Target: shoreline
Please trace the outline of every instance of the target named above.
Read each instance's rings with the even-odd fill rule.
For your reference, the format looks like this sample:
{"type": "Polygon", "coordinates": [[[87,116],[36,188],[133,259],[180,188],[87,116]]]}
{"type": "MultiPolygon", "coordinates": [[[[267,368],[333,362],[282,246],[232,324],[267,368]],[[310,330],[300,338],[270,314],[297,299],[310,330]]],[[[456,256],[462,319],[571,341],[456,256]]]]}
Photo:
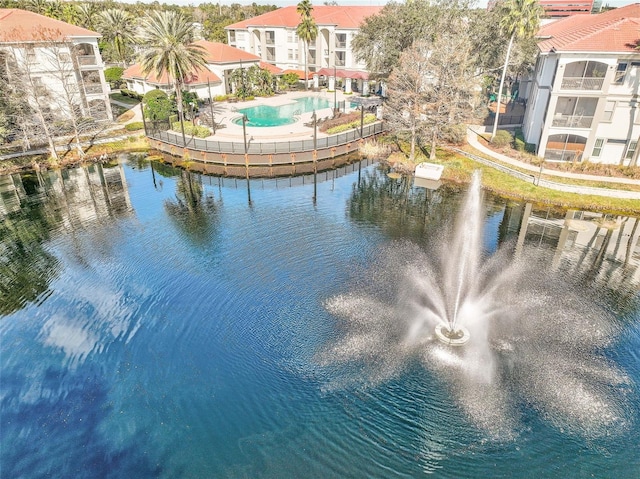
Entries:
{"type": "MultiPolygon", "coordinates": [[[[491,181],[483,181],[483,189],[508,199],[531,202],[538,205],[551,206],[561,208],[587,210],[634,216],[640,215],[640,203],[636,200],[602,197],[572,193],[562,193],[539,187],[532,187],[524,181],[504,181],[505,174],[467,159],[450,151],[444,150],[437,161],[445,166],[443,181],[455,184],[469,184],[472,170],[479,169],[483,170],[483,178],[487,178],[491,181]],[[542,196],[545,192],[550,194],[542,196]]],[[[55,169],[70,168],[92,164],[104,164],[110,162],[119,154],[141,152],[149,154],[151,150],[147,137],[138,135],[131,135],[126,138],[117,140],[113,142],[94,145],[90,148],[90,154],[81,159],[75,151],[68,151],[55,162],[43,155],[26,156],[0,162],[0,175],[18,174],[55,169]],[[6,161],[11,161],[12,165],[5,165],[6,161]]],[[[379,160],[383,164],[403,175],[412,176],[415,165],[407,161],[397,161],[398,155],[392,155],[388,158],[379,160]]],[[[195,171],[187,161],[182,167],[195,171]]],[[[155,159],[165,162],[161,157],[154,156],[155,159]]],[[[591,181],[598,183],[597,177],[591,181]]]]}

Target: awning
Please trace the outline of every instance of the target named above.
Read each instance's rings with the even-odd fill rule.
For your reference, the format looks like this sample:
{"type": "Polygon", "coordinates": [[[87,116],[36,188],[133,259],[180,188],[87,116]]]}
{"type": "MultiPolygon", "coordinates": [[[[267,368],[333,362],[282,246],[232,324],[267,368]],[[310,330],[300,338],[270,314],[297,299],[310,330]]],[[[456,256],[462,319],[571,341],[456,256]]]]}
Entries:
{"type": "MultiPolygon", "coordinates": [[[[357,79],[368,80],[369,76],[368,72],[350,70],[340,69],[335,69],[335,73],[336,77],[341,78],[346,78],[357,79]]],[[[314,73],[320,76],[334,76],[334,68],[322,68],[314,73]]]]}

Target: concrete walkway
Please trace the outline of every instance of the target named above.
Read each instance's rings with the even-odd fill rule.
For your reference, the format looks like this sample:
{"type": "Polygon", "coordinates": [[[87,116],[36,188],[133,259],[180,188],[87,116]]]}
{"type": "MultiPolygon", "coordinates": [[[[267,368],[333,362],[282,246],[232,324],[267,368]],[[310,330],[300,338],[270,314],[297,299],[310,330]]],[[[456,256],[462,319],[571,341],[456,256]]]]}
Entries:
{"type": "Polygon", "coordinates": [[[619,190],[612,188],[603,188],[566,184],[540,178],[540,174],[562,178],[573,179],[615,184],[640,185],[640,180],[574,173],[542,168],[542,173],[540,168],[493,151],[479,142],[478,135],[486,133],[485,126],[469,126],[467,133],[468,144],[494,161],[474,155],[459,149],[454,148],[455,151],[487,165],[503,171],[511,175],[540,186],[560,191],[627,199],[640,199],[640,191],[619,190]],[[529,172],[529,174],[509,168],[514,167],[529,172]]]}

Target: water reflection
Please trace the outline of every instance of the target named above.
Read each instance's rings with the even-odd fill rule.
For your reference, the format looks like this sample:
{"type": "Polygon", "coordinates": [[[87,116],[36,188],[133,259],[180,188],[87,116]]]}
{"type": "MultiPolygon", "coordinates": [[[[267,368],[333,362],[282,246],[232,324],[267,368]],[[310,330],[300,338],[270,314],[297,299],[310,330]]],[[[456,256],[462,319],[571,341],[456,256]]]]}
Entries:
{"type": "MultiPolygon", "coordinates": [[[[0,244],[2,251],[0,262],[0,290],[2,297],[0,304],[0,314],[9,314],[44,294],[59,271],[58,260],[46,249],[46,243],[66,231],[86,230],[94,222],[103,222],[109,218],[118,218],[132,213],[123,167],[119,164],[104,168],[101,164],[72,169],[9,175],[0,178],[0,244]]],[[[83,254],[78,254],[78,260],[83,263],[83,254]]],[[[96,242],[96,247],[104,243],[96,242]]]]}
{"type": "MultiPolygon", "coordinates": [[[[486,218],[488,222],[497,222],[498,234],[496,243],[484,245],[489,253],[496,250],[499,245],[509,243],[517,254],[523,247],[547,249],[552,256],[551,263],[554,268],[565,270],[570,263],[572,272],[590,282],[609,283],[612,289],[623,288],[633,295],[640,280],[640,237],[639,218],[549,207],[537,207],[531,203],[509,202],[485,193],[486,218]]],[[[429,236],[438,235],[451,220],[452,214],[459,209],[461,187],[454,185],[425,185],[413,182],[411,177],[392,178],[369,171],[363,177],[359,185],[354,185],[348,208],[350,215],[356,221],[374,224],[381,227],[390,238],[408,238],[419,244],[424,244],[429,236]]]]}
{"type": "Polygon", "coordinates": [[[212,194],[205,194],[201,176],[184,170],[176,170],[179,179],[176,186],[175,198],[165,201],[165,208],[176,225],[196,244],[204,245],[208,243],[215,229],[217,207],[212,194]]]}

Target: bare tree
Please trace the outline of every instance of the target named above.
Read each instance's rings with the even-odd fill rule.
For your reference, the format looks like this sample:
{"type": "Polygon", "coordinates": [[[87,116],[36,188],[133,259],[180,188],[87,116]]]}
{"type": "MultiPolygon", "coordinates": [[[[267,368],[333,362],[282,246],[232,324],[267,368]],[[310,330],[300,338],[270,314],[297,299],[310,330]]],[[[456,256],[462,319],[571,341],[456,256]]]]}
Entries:
{"type": "Polygon", "coordinates": [[[478,99],[477,79],[474,69],[474,61],[471,41],[467,35],[448,31],[444,31],[435,38],[427,59],[427,69],[431,76],[427,91],[428,102],[425,109],[425,117],[424,124],[429,130],[431,142],[430,159],[435,159],[436,144],[448,127],[463,123],[472,113],[475,109],[475,104],[478,99]]]}
{"type": "Polygon", "coordinates": [[[2,70],[6,86],[3,90],[3,98],[13,107],[14,115],[13,125],[20,130],[23,143],[28,147],[32,139],[36,140],[39,134],[44,136],[49,146],[51,157],[58,158],[54,138],[65,135],[71,135],[74,148],[81,157],[85,155],[81,142],[81,135],[96,126],[92,117],[108,117],[107,107],[104,101],[103,110],[93,109],[87,98],[86,89],[94,89],[89,92],[99,94],[103,93],[103,83],[98,70],[80,71],[77,47],[57,29],[38,28],[33,34],[35,41],[27,43],[11,42],[9,47],[4,49],[2,70]]]}
{"type": "Polygon", "coordinates": [[[10,41],[12,34],[5,36],[9,39],[10,47],[5,49],[3,57],[4,61],[3,67],[6,84],[5,96],[15,103],[19,97],[30,107],[19,110],[17,114],[23,114],[14,122],[25,126],[35,119],[48,144],[49,152],[51,157],[57,159],[58,155],[55,146],[54,137],[49,127],[51,118],[50,93],[44,86],[42,79],[43,71],[39,65],[37,48],[30,44],[10,41]]]}
{"type": "Polygon", "coordinates": [[[474,71],[471,44],[468,35],[443,30],[431,41],[418,41],[402,53],[399,63],[390,76],[388,82],[388,99],[385,105],[385,115],[392,128],[407,132],[410,139],[410,160],[415,161],[415,143],[426,136],[431,140],[430,158],[435,159],[436,143],[442,136],[447,127],[461,123],[473,110],[473,105],[476,94],[474,71]]]}
{"type": "Polygon", "coordinates": [[[428,54],[428,47],[423,43],[417,43],[401,54],[398,66],[394,69],[387,82],[387,99],[385,103],[385,117],[390,129],[408,133],[410,144],[410,153],[409,157],[410,161],[415,161],[415,145],[423,131],[424,113],[428,98],[428,85],[429,79],[426,58],[428,54]]]}

